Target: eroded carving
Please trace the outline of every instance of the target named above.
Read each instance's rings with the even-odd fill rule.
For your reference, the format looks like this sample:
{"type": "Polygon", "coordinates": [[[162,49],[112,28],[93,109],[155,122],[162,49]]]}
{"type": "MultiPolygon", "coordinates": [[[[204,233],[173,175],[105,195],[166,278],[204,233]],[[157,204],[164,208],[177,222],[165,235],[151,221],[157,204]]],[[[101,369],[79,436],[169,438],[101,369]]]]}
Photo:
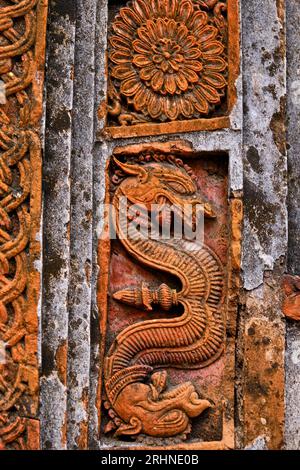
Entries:
{"type": "Polygon", "coordinates": [[[159,203],[161,213],[172,204],[181,207],[185,204],[202,204],[206,218],[216,218],[214,208],[201,196],[190,168],[175,156],[155,155],[143,155],[138,163],[124,163],[114,160],[119,168],[113,178],[115,189],[113,203],[116,210],[116,229],[121,242],[128,253],[144,266],[177,276],[181,283],[181,289],[174,290],[164,283],[157,289],[152,289],[145,283],[135,288],[125,288],[113,294],[116,300],[151,312],[154,306],[165,312],[172,311],[173,306],[181,305],[183,313],[171,318],[147,320],[127,327],[116,338],[105,359],[105,385],[107,397],[106,407],[112,420],[107,425],[106,432],[114,431],[115,436],[133,436],[144,435],[167,438],[180,435],[185,439],[190,430],[191,419],[198,416],[212,404],[200,396],[193,383],[187,382],[173,388],[167,384],[167,367],[190,369],[208,366],[219,358],[224,349],[224,322],[223,313],[224,279],[223,266],[217,255],[206,245],[190,250],[185,239],[177,240],[172,238],[161,241],[132,233],[130,226],[119,217],[120,200],[125,196],[129,205],[142,204],[148,208],[143,217],[146,224],[152,204],[159,203]]]}
{"type": "Polygon", "coordinates": [[[109,57],[109,124],[127,126],[133,124],[149,122],[163,122],[192,119],[210,116],[225,96],[227,81],[227,45],[226,2],[215,1],[179,0],[133,0],[120,10],[113,23],[109,41],[110,46],[109,57]]]}
{"type": "Polygon", "coordinates": [[[282,310],[285,316],[293,320],[300,321],[300,276],[285,275],[283,278],[282,284],[284,295],[284,299],[283,303],[282,310]]]}
{"type": "Polygon", "coordinates": [[[34,417],[37,411],[38,401],[37,326],[37,307],[39,292],[39,276],[34,266],[34,262],[39,256],[39,244],[36,238],[40,219],[41,149],[38,127],[42,96],[42,92],[39,88],[42,84],[43,75],[39,67],[43,62],[45,34],[43,29],[46,21],[47,2],[40,2],[36,0],[15,0],[13,1],[1,1],[0,10],[0,81],[1,85],[0,126],[0,345],[2,349],[0,367],[0,447],[25,448],[31,446],[23,436],[26,432],[29,421],[19,418],[11,410],[18,409],[21,415],[34,417]]]}
{"type": "Polygon", "coordinates": [[[25,418],[18,416],[14,413],[1,413],[0,418],[0,450],[36,450],[39,446],[39,426],[38,421],[25,418]]]}

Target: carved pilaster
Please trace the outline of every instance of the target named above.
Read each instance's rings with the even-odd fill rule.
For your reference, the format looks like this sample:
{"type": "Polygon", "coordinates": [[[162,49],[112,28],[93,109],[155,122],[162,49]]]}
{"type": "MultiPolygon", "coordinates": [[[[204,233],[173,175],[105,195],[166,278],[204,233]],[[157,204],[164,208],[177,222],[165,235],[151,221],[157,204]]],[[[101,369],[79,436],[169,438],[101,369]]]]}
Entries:
{"type": "Polygon", "coordinates": [[[38,422],[21,417],[37,418],[38,406],[38,306],[40,295],[40,274],[38,268],[40,257],[41,177],[41,153],[40,122],[42,110],[43,78],[47,0],[24,0],[12,1],[0,0],[0,82],[1,86],[0,107],[0,341],[2,349],[0,368],[0,448],[38,448],[38,422]],[[35,432],[31,432],[33,425],[35,432]]]}

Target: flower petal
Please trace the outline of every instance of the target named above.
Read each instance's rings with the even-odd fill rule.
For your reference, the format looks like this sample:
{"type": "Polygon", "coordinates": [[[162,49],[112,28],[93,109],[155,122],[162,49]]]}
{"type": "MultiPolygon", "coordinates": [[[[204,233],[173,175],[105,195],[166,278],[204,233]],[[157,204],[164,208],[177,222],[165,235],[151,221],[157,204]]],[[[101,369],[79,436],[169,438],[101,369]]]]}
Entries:
{"type": "Polygon", "coordinates": [[[122,21],[115,21],[112,26],[115,33],[132,41],[133,37],[133,30],[127,25],[122,21]]]}
{"type": "Polygon", "coordinates": [[[163,17],[167,17],[168,15],[168,2],[164,0],[160,2],[160,6],[161,16],[163,17]]]}
{"type": "Polygon", "coordinates": [[[195,34],[197,34],[198,39],[200,43],[204,43],[211,40],[215,39],[218,33],[218,31],[214,26],[210,26],[208,25],[203,28],[201,28],[195,31],[195,34]]]}
{"type": "Polygon", "coordinates": [[[164,98],[164,105],[166,116],[172,121],[177,119],[179,114],[179,111],[178,102],[176,98],[171,97],[169,98],[164,98]]]}
{"type": "Polygon", "coordinates": [[[218,93],[214,88],[210,86],[205,83],[201,82],[200,88],[201,90],[201,94],[205,97],[208,102],[216,104],[220,103],[220,97],[218,93]]]}
{"type": "Polygon", "coordinates": [[[147,29],[148,35],[151,41],[151,45],[149,46],[152,46],[153,42],[156,43],[157,41],[157,34],[156,25],[154,21],[150,20],[149,19],[146,23],[146,27],[147,29]]]}
{"type": "Polygon", "coordinates": [[[196,48],[190,48],[186,51],[185,56],[185,58],[189,60],[191,60],[198,59],[201,55],[201,50],[196,48]]]}
{"type": "Polygon", "coordinates": [[[151,117],[154,119],[158,118],[161,114],[162,109],[162,105],[160,97],[158,97],[154,94],[151,94],[151,96],[148,103],[148,111],[151,117]]]}
{"type": "Polygon", "coordinates": [[[131,63],[131,57],[129,53],[128,54],[125,50],[121,50],[119,51],[113,51],[110,55],[110,57],[111,61],[117,64],[131,63]]]}
{"type": "Polygon", "coordinates": [[[158,54],[155,54],[152,58],[154,63],[155,62],[157,64],[161,64],[164,59],[162,55],[158,54]]]}
{"type": "Polygon", "coordinates": [[[227,65],[226,64],[225,60],[220,57],[211,56],[207,56],[206,54],[206,60],[204,65],[204,69],[207,70],[217,71],[223,71],[225,70],[227,65]]]}
{"type": "Polygon", "coordinates": [[[156,29],[158,38],[164,38],[168,35],[168,31],[167,24],[163,19],[159,18],[156,23],[156,29]]]}
{"type": "Polygon", "coordinates": [[[120,65],[113,67],[112,72],[112,76],[116,78],[121,80],[135,76],[135,72],[130,65],[124,64],[122,65],[120,65]]]}
{"type": "Polygon", "coordinates": [[[184,65],[190,69],[194,70],[196,72],[200,72],[203,68],[203,66],[201,62],[193,60],[194,61],[186,61],[184,65]]]}
{"type": "MultiPolygon", "coordinates": [[[[175,19],[176,17],[177,12],[178,2],[177,0],[165,0],[166,10],[166,16],[168,16],[170,18],[175,19]]],[[[160,0],[157,0],[161,3],[164,3],[160,0]]]]}
{"type": "Polygon", "coordinates": [[[170,74],[165,77],[165,88],[167,92],[173,95],[176,91],[176,83],[175,78],[173,74],[170,74]]]}
{"type": "Polygon", "coordinates": [[[181,63],[185,61],[185,57],[181,54],[176,54],[174,57],[176,61],[177,62],[181,63]]]}
{"type": "Polygon", "coordinates": [[[169,63],[174,71],[179,71],[180,67],[179,63],[175,60],[171,59],[170,58],[169,63]]]}
{"type": "Polygon", "coordinates": [[[193,115],[194,111],[194,107],[190,99],[185,97],[180,97],[180,105],[181,111],[184,117],[189,118],[191,118],[193,115]]]}
{"type": "Polygon", "coordinates": [[[137,30],[138,35],[142,42],[150,48],[151,48],[152,44],[153,44],[153,40],[150,35],[149,31],[146,27],[142,27],[137,30]]]}
{"type": "Polygon", "coordinates": [[[149,92],[146,87],[142,87],[135,95],[133,103],[136,110],[139,111],[143,110],[148,103],[149,99],[149,92]]]}
{"type": "Polygon", "coordinates": [[[186,67],[182,70],[182,72],[190,83],[197,83],[199,81],[199,77],[195,71],[190,68],[186,67]]]}
{"type": "Polygon", "coordinates": [[[151,49],[148,44],[143,41],[137,39],[133,41],[132,45],[134,50],[139,53],[142,54],[149,54],[151,51],[151,49]]]}
{"type": "Polygon", "coordinates": [[[137,26],[141,24],[141,19],[132,8],[125,7],[120,9],[120,15],[123,21],[131,27],[133,27],[135,30],[137,26]]]}
{"type": "Polygon", "coordinates": [[[164,75],[162,71],[158,69],[152,78],[151,83],[151,85],[154,91],[160,91],[164,83],[164,75]]]}
{"type": "Polygon", "coordinates": [[[181,43],[183,48],[186,50],[189,48],[198,47],[199,47],[194,36],[189,35],[184,39],[183,39],[181,43]]]}
{"type": "Polygon", "coordinates": [[[133,7],[136,12],[141,18],[143,20],[148,19],[152,16],[151,11],[149,6],[149,2],[148,2],[144,0],[133,0],[133,7]]]}
{"type": "Polygon", "coordinates": [[[206,25],[208,20],[207,13],[206,13],[202,11],[199,11],[194,14],[189,23],[189,28],[195,30],[201,28],[205,25],[206,25]]]}
{"type": "Polygon", "coordinates": [[[161,64],[161,69],[164,70],[162,71],[166,73],[168,71],[169,67],[169,62],[164,59],[161,64]]]}
{"type": "Polygon", "coordinates": [[[178,4],[178,0],[152,0],[151,3],[151,9],[153,13],[154,14],[155,14],[159,17],[164,17],[175,18],[177,11],[178,4]]]}
{"type": "Polygon", "coordinates": [[[157,69],[153,66],[149,66],[142,69],[141,69],[140,73],[140,77],[142,80],[149,81],[151,80],[153,76],[156,72],[157,69]]]}
{"type": "Polygon", "coordinates": [[[202,75],[203,80],[207,83],[215,88],[220,89],[225,87],[227,83],[225,79],[221,74],[215,73],[209,73],[207,72],[202,75]]]}
{"type": "Polygon", "coordinates": [[[170,39],[173,39],[175,36],[177,28],[177,24],[176,23],[173,19],[168,22],[168,35],[170,39]]]}
{"type": "Polygon", "coordinates": [[[126,96],[131,96],[135,95],[142,85],[141,84],[136,78],[132,78],[124,81],[121,85],[121,93],[126,96]]]}
{"type": "Polygon", "coordinates": [[[145,55],[135,55],[133,59],[133,64],[139,67],[144,67],[149,65],[153,63],[151,59],[145,55]]]}
{"type": "Polygon", "coordinates": [[[204,56],[209,55],[220,55],[224,50],[224,46],[218,41],[211,41],[213,42],[209,42],[206,44],[202,44],[202,51],[204,56]]]}
{"type": "Polygon", "coordinates": [[[177,30],[176,36],[176,40],[177,40],[179,44],[185,39],[187,38],[189,32],[185,25],[181,25],[177,30]]]}
{"type": "Polygon", "coordinates": [[[111,36],[109,40],[111,45],[116,49],[120,49],[124,50],[129,53],[130,53],[130,50],[131,44],[128,39],[119,37],[120,36],[111,36]]]}
{"type": "Polygon", "coordinates": [[[193,94],[193,98],[194,106],[198,112],[204,114],[208,114],[209,110],[208,102],[207,101],[204,97],[199,90],[195,89],[193,94]]]}
{"type": "Polygon", "coordinates": [[[151,9],[153,13],[153,16],[156,17],[161,16],[160,8],[162,3],[161,0],[151,0],[151,9]]]}
{"type": "Polygon", "coordinates": [[[178,88],[184,92],[188,90],[189,84],[186,78],[183,73],[179,72],[176,76],[175,78],[178,88]]]}
{"type": "Polygon", "coordinates": [[[178,15],[180,20],[184,23],[188,23],[190,19],[193,15],[194,11],[194,9],[193,5],[191,1],[183,1],[180,6],[179,15],[178,15]]]}

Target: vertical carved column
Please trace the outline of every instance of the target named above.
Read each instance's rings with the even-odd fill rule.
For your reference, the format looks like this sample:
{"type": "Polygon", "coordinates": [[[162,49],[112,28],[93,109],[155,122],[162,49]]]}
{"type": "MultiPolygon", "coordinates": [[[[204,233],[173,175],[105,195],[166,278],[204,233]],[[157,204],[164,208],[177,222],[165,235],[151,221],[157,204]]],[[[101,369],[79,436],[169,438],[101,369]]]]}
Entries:
{"type": "Polygon", "coordinates": [[[287,165],[285,125],[286,76],[285,57],[285,2],[281,0],[275,2],[254,0],[251,4],[245,1],[243,6],[244,56],[244,87],[245,91],[244,136],[245,165],[244,176],[245,210],[244,253],[243,262],[245,297],[245,310],[243,314],[244,328],[242,332],[244,345],[242,374],[241,381],[243,385],[243,403],[244,445],[249,447],[260,445],[270,449],[280,449],[283,444],[284,420],[285,405],[284,400],[284,358],[285,324],[282,317],[281,306],[281,278],[286,268],[287,240],[287,211],[286,207],[287,185],[287,165]]]}
{"type": "Polygon", "coordinates": [[[40,278],[39,265],[41,253],[40,234],[41,202],[41,153],[40,122],[42,113],[45,37],[47,10],[47,0],[5,0],[0,2],[0,168],[0,346],[2,350],[0,358],[0,448],[35,449],[39,447],[39,425],[37,420],[39,383],[38,374],[38,312],[40,296],[40,278]]]}
{"type": "Polygon", "coordinates": [[[43,207],[44,211],[43,226],[43,289],[42,324],[42,366],[40,386],[41,418],[41,448],[62,449],[66,448],[67,434],[66,418],[67,414],[67,358],[69,323],[69,310],[68,300],[70,261],[70,182],[72,139],[72,114],[74,82],[73,78],[75,43],[75,28],[76,16],[74,2],[51,2],[48,13],[47,40],[47,106],[45,132],[45,154],[43,160],[43,207]]]}

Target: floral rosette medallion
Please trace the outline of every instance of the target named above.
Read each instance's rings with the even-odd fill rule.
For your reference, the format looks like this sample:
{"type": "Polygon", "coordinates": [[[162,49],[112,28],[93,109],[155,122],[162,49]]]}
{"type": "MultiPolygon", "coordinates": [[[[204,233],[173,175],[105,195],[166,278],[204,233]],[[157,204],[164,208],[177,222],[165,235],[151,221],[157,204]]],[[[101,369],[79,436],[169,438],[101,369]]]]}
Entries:
{"type": "Polygon", "coordinates": [[[153,120],[161,122],[197,118],[206,116],[218,106],[225,94],[227,67],[222,40],[223,36],[218,27],[218,23],[205,11],[201,10],[199,4],[190,0],[134,0],[120,10],[112,25],[113,32],[110,36],[110,74],[112,79],[110,97],[115,102],[111,108],[111,114],[121,114],[122,101],[126,103],[126,108],[144,116],[144,120],[153,120]]]}

